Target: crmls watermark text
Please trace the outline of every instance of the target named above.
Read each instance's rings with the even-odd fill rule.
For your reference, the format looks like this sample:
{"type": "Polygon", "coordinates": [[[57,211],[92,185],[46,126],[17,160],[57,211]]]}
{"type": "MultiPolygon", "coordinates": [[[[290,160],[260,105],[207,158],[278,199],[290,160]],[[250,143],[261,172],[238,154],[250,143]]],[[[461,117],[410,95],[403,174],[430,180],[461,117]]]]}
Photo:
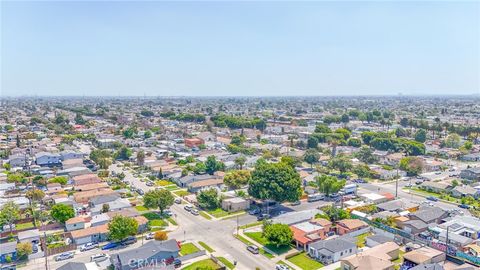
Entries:
{"type": "Polygon", "coordinates": [[[128,264],[129,267],[133,269],[139,269],[143,268],[154,269],[162,270],[173,269],[173,267],[169,267],[164,259],[160,260],[153,258],[149,259],[131,259],[128,264]]]}

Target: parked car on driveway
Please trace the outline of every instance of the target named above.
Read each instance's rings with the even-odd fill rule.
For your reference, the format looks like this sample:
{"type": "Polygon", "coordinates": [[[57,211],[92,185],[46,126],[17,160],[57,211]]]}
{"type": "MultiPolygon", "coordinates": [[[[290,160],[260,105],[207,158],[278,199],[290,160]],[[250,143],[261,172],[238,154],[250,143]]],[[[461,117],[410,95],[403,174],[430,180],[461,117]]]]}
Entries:
{"type": "Polygon", "coordinates": [[[290,269],[287,265],[281,264],[277,264],[275,269],[278,270],[290,270],[290,269]]]}
{"type": "Polygon", "coordinates": [[[426,197],[426,199],[432,201],[437,202],[438,200],[438,198],[433,196],[428,196],[430,197],[426,197]]]}
{"type": "Polygon", "coordinates": [[[65,252],[60,254],[56,256],[55,257],[55,261],[60,261],[70,259],[74,257],[74,252],[65,252]]]}
{"type": "Polygon", "coordinates": [[[85,244],[80,247],[80,251],[82,252],[97,248],[99,247],[98,243],[87,243],[85,244]]]}
{"type": "Polygon", "coordinates": [[[253,254],[259,254],[259,249],[258,247],[253,245],[249,245],[248,247],[247,245],[247,250],[249,251],[253,254]]]}
{"type": "Polygon", "coordinates": [[[301,201],[296,201],[294,202],[293,202],[289,205],[293,206],[297,206],[301,204],[301,201]]]}
{"type": "Polygon", "coordinates": [[[146,238],[144,239],[149,240],[154,238],[154,233],[152,232],[148,234],[144,237],[146,238]]]}

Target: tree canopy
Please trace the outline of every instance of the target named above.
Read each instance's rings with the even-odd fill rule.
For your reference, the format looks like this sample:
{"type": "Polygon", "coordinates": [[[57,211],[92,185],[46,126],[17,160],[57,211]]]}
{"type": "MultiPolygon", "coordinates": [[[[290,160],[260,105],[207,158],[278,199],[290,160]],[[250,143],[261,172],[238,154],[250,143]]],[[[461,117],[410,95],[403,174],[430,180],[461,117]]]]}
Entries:
{"type": "Polygon", "coordinates": [[[163,211],[169,207],[174,204],[174,198],[170,191],[169,191],[165,189],[160,189],[156,190],[151,190],[145,193],[143,200],[144,200],[144,206],[151,209],[155,209],[158,208],[161,212],[163,215],[163,211]]]}
{"type": "Polygon", "coordinates": [[[298,200],[301,194],[301,181],[300,176],[296,170],[291,166],[283,162],[273,163],[268,163],[264,161],[262,162],[257,162],[250,181],[248,193],[255,198],[266,200],[267,199],[274,200],[278,202],[290,201],[292,202],[298,200]]]}
{"type": "Polygon", "coordinates": [[[125,216],[117,215],[113,217],[113,219],[108,223],[109,235],[110,239],[118,241],[120,241],[124,239],[129,236],[133,236],[137,233],[138,229],[138,223],[134,218],[125,216]]]}
{"type": "Polygon", "coordinates": [[[68,219],[72,218],[75,216],[75,212],[72,206],[63,204],[55,204],[51,209],[50,215],[51,213],[52,218],[61,223],[65,223],[68,219]]]}

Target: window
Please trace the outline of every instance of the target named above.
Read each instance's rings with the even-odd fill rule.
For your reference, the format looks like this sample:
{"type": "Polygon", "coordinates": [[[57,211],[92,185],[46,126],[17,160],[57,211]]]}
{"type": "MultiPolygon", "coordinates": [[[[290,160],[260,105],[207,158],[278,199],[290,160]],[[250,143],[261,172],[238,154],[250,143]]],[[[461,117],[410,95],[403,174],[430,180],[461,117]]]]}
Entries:
{"type": "Polygon", "coordinates": [[[350,249],[349,252],[352,253],[352,249],[350,249]]]}
{"type": "Polygon", "coordinates": [[[343,256],[343,252],[341,252],[340,255],[343,256]]]}

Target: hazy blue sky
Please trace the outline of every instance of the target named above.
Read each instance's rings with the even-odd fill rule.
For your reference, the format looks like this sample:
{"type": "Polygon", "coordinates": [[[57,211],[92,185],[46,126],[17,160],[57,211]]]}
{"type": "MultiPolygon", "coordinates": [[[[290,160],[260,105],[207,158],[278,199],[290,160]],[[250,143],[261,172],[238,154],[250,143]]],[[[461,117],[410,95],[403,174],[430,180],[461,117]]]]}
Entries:
{"type": "Polygon", "coordinates": [[[222,95],[334,95],[431,94],[465,94],[480,93],[480,4],[476,2],[403,2],[120,2],[1,2],[1,95],[177,95],[209,96],[222,95]]]}

